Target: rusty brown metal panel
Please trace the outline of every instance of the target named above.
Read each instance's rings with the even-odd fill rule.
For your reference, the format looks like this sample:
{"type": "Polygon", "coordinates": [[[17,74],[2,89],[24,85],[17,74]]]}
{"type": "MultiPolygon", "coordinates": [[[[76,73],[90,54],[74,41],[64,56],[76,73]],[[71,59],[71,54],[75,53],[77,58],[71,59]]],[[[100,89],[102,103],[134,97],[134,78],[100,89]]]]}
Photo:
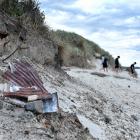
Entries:
{"type": "MultiPolygon", "coordinates": [[[[48,91],[44,88],[43,83],[39,77],[39,75],[37,73],[29,63],[24,61],[18,61],[16,60],[13,65],[15,69],[12,73],[10,70],[7,70],[3,75],[4,78],[14,83],[15,83],[20,86],[23,87],[24,90],[27,90],[26,88],[28,87],[32,87],[33,86],[37,87],[37,89],[34,89],[34,93],[36,91],[39,93],[43,92],[41,93],[48,95],[49,98],[52,95],[48,93],[48,91]]],[[[27,91],[32,91],[33,93],[32,89],[27,89],[29,90],[27,91]]],[[[19,92],[21,92],[20,90],[19,92]]]]}

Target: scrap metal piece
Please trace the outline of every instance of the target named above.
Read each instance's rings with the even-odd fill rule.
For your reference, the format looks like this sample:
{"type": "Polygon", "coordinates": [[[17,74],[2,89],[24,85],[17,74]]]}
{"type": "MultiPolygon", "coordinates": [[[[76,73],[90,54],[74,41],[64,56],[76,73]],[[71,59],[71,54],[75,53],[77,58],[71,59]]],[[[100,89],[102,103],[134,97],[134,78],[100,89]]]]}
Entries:
{"type": "Polygon", "coordinates": [[[48,93],[48,92],[43,85],[43,83],[40,78],[35,69],[33,69],[33,68],[29,63],[25,61],[21,61],[15,60],[14,64],[13,62],[14,71],[7,70],[3,75],[3,77],[9,81],[13,82],[11,83],[15,83],[19,86],[27,88],[28,87],[32,87],[34,86],[41,90],[43,94],[44,93],[47,94],[51,96],[52,95],[48,93]]]}
{"type": "Polygon", "coordinates": [[[28,103],[25,105],[25,109],[27,110],[36,112],[41,113],[49,113],[58,112],[58,107],[59,109],[58,104],[58,97],[57,92],[52,94],[52,98],[50,99],[48,99],[40,100],[28,103]]]}
{"type": "Polygon", "coordinates": [[[20,99],[26,101],[32,101],[42,99],[48,99],[52,97],[50,95],[46,93],[41,93],[43,92],[39,89],[35,89],[34,87],[32,88],[33,87],[29,88],[19,88],[19,90],[17,91],[10,92],[12,91],[8,92],[3,92],[3,96],[6,97],[15,98],[20,99]]]}
{"type": "Polygon", "coordinates": [[[57,92],[52,94],[52,98],[50,99],[44,99],[43,102],[43,109],[44,113],[47,112],[51,113],[52,112],[57,112],[58,110],[58,97],[57,92]]]}

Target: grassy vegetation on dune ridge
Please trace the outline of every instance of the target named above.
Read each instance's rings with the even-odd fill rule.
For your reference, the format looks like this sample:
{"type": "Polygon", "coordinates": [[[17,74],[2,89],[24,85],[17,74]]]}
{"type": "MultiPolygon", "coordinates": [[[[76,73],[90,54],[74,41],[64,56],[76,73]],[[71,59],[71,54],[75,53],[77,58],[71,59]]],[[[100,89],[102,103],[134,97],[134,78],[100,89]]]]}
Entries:
{"type": "Polygon", "coordinates": [[[106,51],[100,47],[95,43],[86,39],[83,37],[75,33],[63,31],[62,30],[58,30],[56,31],[52,31],[52,35],[55,41],[59,44],[62,49],[60,50],[63,50],[62,57],[64,61],[64,64],[69,65],[73,65],[82,67],[87,66],[87,60],[92,60],[94,57],[99,58],[103,55],[105,55],[109,60],[110,65],[112,65],[114,64],[114,60],[112,56],[106,51]]]}

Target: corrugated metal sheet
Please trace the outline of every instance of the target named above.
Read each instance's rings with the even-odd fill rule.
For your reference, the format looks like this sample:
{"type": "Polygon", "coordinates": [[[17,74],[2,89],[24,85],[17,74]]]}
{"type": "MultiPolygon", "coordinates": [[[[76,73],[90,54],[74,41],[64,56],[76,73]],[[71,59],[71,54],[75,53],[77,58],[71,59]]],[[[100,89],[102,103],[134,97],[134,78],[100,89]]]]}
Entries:
{"type": "Polygon", "coordinates": [[[24,87],[28,87],[35,86],[42,90],[43,91],[47,92],[45,91],[47,90],[43,87],[43,83],[40,79],[37,73],[32,67],[30,64],[24,61],[15,61],[13,67],[14,65],[14,72],[12,72],[9,70],[4,73],[3,77],[8,80],[13,81],[19,85],[19,86],[24,87]]]}
{"type": "Polygon", "coordinates": [[[48,95],[48,96],[45,97],[50,98],[51,98],[51,94],[49,94],[47,90],[44,88],[43,83],[40,78],[38,74],[37,73],[37,72],[28,62],[24,61],[20,61],[16,60],[12,66],[14,67],[14,71],[12,72],[9,70],[6,71],[3,75],[4,78],[14,83],[15,83],[20,86],[23,87],[19,92],[20,94],[23,93],[22,94],[26,92],[27,90],[29,95],[29,93],[32,94],[30,93],[36,94],[40,94],[41,97],[41,94],[40,93],[48,95]],[[32,87],[33,86],[37,87],[37,89],[28,88],[28,87],[32,87]],[[22,90],[24,91],[21,92],[21,90],[22,90]]]}

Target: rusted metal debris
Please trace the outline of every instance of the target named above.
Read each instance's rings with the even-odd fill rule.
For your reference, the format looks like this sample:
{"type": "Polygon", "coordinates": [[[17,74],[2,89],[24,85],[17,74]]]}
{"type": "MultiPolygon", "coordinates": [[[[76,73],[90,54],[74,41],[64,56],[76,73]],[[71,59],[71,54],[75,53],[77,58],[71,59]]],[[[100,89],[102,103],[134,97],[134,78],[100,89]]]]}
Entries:
{"type": "Polygon", "coordinates": [[[37,73],[29,63],[25,61],[21,61],[15,60],[14,64],[13,65],[13,70],[10,70],[12,69],[6,71],[3,75],[3,77],[7,80],[15,83],[19,86],[26,88],[35,86],[42,91],[42,93],[50,95],[46,89],[44,88],[43,83],[39,77],[37,73]]]}
{"type": "Polygon", "coordinates": [[[50,112],[54,112],[58,111],[58,98],[57,93],[50,94],[45,88],[43,85],[43,83],[40,78],[35,69],[27,62],[22,60],[22,61],[15,60],[11,66],[9,70],[6,71],[3,75],[3,76],[6,80],[10,81],[17,86],[21,87],[18,90],[14,91],[8,91],[3,93],[3,96],[6,97],[15,98],[26,102],[25,107],[28,110],[35,111],[35,110],[40,113],[50,112]],[[27,102],[31,101],[30,102],[30,103],[27,102]],[[37,100],[39,101],[34,101],[37,100]],[[40,105],[41,103],[41,107],[40,105]]]}
{"type": "Polygon", "coordinates": [[[25,109],[31,111],[33,111],[41,113],[46,113],[47,112],[48,113],[57,112],[59,107],[58,102],[58,97],[57,92],[52,94],[52,98],[50,99],[39,100],[32,102],[30,102],[25,105],[25,109]]]}
{"type": "Polygon", "coordinates": [[[29,92],[30,91],[27,92],[23,91],[25,92],[20,91],[22,92],[18,91],[16,92],[4,92],[3,96],[4,94],[4,97],[8,97],[20,99],[26,101],[32,101],[42,99],[49,99],[50,98],[51,100],[51,97],[46,94],[42,93],[41,91],[37,91],[29,92]]]}

